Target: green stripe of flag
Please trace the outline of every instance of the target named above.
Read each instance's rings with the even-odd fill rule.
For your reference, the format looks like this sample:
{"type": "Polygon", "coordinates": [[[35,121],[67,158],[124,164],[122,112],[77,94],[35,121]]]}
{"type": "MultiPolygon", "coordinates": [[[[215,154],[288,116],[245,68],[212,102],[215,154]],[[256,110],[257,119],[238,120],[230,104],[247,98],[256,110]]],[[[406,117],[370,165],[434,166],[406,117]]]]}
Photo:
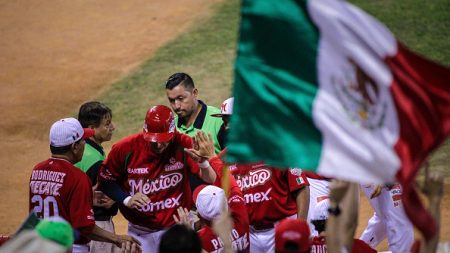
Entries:
{"type": "Polygon", "coordinates": [[[232,162],[246,162],[263,161],[269,164],[281,167],[290,167],[317,168],[322,140],[321,134],[314,125],[312,119],[312,112],[313,102],[318,90],[317,69],[317,58],[319,34],[317,29],[312,23],[307,13],[305,1],[282,0],[283,4],[278,1],[256,0],[243,0],[241,11],[240,37],[235,68],[234,90],[235,104],[231,125],[231,130],[228,140],[228,150],[227,161],[232,162]],[[261,117],[252,117],[257,113],[261,117]]]}

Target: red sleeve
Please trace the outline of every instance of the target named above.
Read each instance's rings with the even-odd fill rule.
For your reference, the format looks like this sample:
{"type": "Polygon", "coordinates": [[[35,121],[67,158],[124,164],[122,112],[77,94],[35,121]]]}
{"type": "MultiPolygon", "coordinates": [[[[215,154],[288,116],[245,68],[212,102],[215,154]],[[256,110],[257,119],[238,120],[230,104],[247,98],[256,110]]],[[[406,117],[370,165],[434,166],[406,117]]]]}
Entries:
{"type": "Polygon", "coordinates": [[[233,226],[237,229],[238,228],[247,228],[247,230],[242,231],[242,235],[246,232],[248,232],[249,222],[248,212],[247,211],[245,201],[243,197],[243,195],[240,189],[237,185],[235,181],[234,177],[230,177],[230,181],[230,185],[234,185],[230,187],[230,194],[228,200],[228,204],[230,209],[231,215],[233,218],[235,226],[233,226]]]}
{"type": "Polygon", "coordinates": [[[352,249],[352,253],[376,253],[377,251],[373,249],[367,244],[363,241],[358,239],[354,239],[352,249]]]}
{"type": "Polygon", "coordinates": [[[115,181],[124,173],[122,168],[124,164],[126,157],[127,156],[125,151],[120,146],[116,144],[112,148],[108,155],[106,160],[104,160],[101,166],[101,168],[98,175],[98,182],[107,181],[115,181]]]}
{"type": "MultiPolygon", "coordinates": [[[[237,229],[241,236],[248,232],[249,222],[248,213],[246,208],[245,201],[243,198],[243,194],[234,177],[230,173],[229,178],[229,192],[228,203],[235,225],[235,229],[237,229]]],[[[220,160],[223,155],[227,151],[223,150],[217,156],[209,160],[211,166],[215,171],[217,175],[216,181],[214,183],[215,186],[222,188],[221,182],[223,174],[224,163],[220,160]]]]}
{"type": "Polygon", "coordinates": [[[309,186],[309,183],[305,175],[301,169],[293,168],[292,168],[287,171],[288,182],[290,191],[291,192],[293,192],[303,188],[306,186],[309,186]]]}
{"type": "Polygon", "coordinates": [[[249,242],[249,216],[244,198],[242,193],[233,176],[230,174],[230,194],[228,200],[228,205],[230,209],[231,216],[233,219],[233,246],[237,249],[243,251],[248,252],[250,243],[249,242]]]}
{"type": "Polygon", "coordinates": [[[95,224],[94,217],[93,208],[92,210],[93,196],[92,187],[89,178],[83,172],[77,181],[75,192],[72,194],[69,207],[70,209],[69,213],[72,227],[81,231],[81,232],[89,234],[92,230],[95,224]]]}
{"type": "Polygon", "coordinates": [[[222,150],[218,155],[214,157],[209,160],[210,165],[216,173],[217,177],[216,176],[216,180],[213,184],[219,187],[221,187],[220,185],[223,174],[223,169],[225,165],[221,159],[221,158],[226,151],[224,150],[222,150]]]}

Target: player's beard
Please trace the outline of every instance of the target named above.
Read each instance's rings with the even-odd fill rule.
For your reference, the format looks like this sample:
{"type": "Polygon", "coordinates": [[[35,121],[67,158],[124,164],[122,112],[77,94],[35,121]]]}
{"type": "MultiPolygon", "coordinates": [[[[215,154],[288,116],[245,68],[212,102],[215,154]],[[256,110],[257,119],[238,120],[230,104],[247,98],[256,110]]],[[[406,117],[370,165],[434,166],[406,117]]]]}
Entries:
{"type": "Polygon", "coordinates": [[[193,111],[189,112],[189,113],[185,110],[180,110],[175,112],[182,121],[183,122],[187,122],[189,120],[193,113],[193,111]]]}

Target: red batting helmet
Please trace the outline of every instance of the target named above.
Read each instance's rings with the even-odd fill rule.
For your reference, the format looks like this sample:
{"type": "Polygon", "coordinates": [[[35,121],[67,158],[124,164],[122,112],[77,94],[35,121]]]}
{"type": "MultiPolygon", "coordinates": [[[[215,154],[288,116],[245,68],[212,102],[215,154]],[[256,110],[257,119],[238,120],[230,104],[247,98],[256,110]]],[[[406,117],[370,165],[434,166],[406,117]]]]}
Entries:
{"type": "Polygon", "coordinates": [[[144,140],[152,142],[168,142],[172,139],[175,134],[175,122],[173,114],[170,108],[163,105],[158,105],[150,108],[147,112],[145,120],[143,129],[144,133],[144,140]]]}

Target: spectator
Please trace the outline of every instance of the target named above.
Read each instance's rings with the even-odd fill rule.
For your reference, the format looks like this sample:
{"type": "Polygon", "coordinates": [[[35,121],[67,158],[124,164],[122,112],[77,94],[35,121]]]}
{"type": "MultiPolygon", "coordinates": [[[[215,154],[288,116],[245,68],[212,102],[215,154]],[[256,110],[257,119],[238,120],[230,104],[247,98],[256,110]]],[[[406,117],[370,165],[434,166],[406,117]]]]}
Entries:
{"type": "Polygon", "coordinates": [[[5,244],[0,250],[1,253],[55,253],[68,253],[72,252],[72,247],[74,240],[74,233],[72,228],[68,222],[62,218],[56,216],[41,220],[37,225],[34,230],[27,229],[23,230],[5,244]]]}

